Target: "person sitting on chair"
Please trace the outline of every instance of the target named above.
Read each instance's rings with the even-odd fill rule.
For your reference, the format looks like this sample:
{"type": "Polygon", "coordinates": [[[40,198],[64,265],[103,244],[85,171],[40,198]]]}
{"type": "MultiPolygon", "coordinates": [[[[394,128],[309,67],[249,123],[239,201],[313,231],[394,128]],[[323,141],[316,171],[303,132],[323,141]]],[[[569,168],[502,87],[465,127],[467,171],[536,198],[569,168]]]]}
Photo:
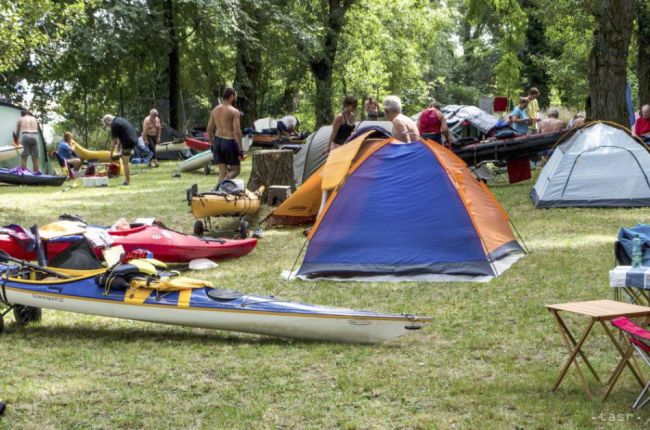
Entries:
{"type": "MultiPolygon", "coordinates": [[[[65,132],[62,139],[59,143],[57,147],[56,154],[60,159],[64,161],[67,166],[69,166],[75,170],[79,169],[82,163],[82,161],[72,148],[75,143],[73,139],[73,134],[70,132],[65,132]]],[[[69,169],[71,178],[73,176],[73,172],[69,169]]]]}

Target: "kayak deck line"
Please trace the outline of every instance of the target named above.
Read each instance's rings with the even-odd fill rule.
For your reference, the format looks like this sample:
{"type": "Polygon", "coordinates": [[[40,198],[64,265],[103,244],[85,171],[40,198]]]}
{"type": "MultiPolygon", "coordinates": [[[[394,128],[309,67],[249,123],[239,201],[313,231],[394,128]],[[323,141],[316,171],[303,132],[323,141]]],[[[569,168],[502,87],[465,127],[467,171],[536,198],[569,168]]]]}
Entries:
{"type": "MultiPolygon", "coordinates": [[[[181,306],[183,310],[198,311],[205,311],[227,313],[243,313],[257,315],[267,315],[308,318],[341,319],[370,321],[374,320],[381,321],[403,321],[413,323],[430,323],[434,319],[431,317],[419,317],[406,314],[396,315],[366,315],[344,314],[318,314],[314,313],[293,311],[289,312],[258,310],[250,309],[240,305],[240,307],[231,309],[223,308],[216,308],[200,306],[181,306]]],[[[88,297],[84,297],[38,291],[5,285],[5,290],[30,294],[37,296],[101,303],[113,305],[128,306],[137,306],[148,308],[175,309],[179,305],[167,304],[148,304],[143,302],[152,294],[153,290],[149,290],[147,295],[142,302],[133,299],[121,301],[106,299],[99,299],[88,297]]],[[[286,302],[281,300],[270,300],[267,302],[286,302]]]]}

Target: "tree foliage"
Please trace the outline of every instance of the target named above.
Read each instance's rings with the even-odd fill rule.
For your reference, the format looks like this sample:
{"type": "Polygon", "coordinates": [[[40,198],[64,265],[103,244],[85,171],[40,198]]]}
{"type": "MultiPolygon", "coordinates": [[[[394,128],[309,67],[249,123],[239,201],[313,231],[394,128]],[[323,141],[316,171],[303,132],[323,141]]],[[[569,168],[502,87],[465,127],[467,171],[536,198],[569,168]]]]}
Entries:
{"type": "MultiPolygon", "coordinates": [[[[435,98],[444,103],[476,104],[483,95],[507,95],[514,99],[532,85],[542,89],[542,106],[552,103],[582,110],[589,91],[589,60],[598,23],[593,12],[607,1],[565,0],[119,0],[0,0],[0,37],[3,42],[3,54],[0,58],[0,96],[20,103],[31,98],[30,108],[42,112],[57,111],[66,119],[62,126],[85,134],[98,126],[100,117],[107,112],[122,115],[138,125],[151,107],[158,107],[165,121],[181,128],[204,126],[209,112],[226,86],[234,85],[238,89],[244,124],[250,125],[256,117],[294,112],[309,129],[331,120],[345,94],[356,95],[361,101],[371,96],[380,99],[389,94],[401,95],[407,113],[414,113],[435,98]]],[[[648,98],[649,3],[635,0],[635,30],[627,73],[641,98],[648,98]]]]}

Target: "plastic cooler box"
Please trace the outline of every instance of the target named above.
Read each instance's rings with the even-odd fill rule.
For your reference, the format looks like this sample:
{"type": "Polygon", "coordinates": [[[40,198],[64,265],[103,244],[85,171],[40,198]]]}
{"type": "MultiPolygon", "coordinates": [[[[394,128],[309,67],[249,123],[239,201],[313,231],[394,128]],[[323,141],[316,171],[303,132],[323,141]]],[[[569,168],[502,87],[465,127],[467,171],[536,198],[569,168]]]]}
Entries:
{"type": "Polygon", "coordinates": [[[87,177],[83,177],[83,186],[86,187],[93,187],[108,186],[108,177],[104,176],[91,176],[87,177]]]}

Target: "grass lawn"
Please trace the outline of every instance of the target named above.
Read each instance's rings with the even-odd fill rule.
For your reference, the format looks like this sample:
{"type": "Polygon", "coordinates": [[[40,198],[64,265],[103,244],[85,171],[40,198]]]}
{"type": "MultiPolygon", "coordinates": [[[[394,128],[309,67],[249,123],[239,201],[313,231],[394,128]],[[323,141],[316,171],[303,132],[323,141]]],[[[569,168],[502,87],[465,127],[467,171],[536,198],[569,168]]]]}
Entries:
{"type": "MultiPolygon", "coordinates": [[[[293,341],[250,335],[152,324],[44,310],[42,322],[19,329],[7,315],[5,333],[0,336],[0,398],[9,405],[0,427],[10,429],[85,428],[318,428],[370,429],[379,428],[468,429],[649,428],[650,408],[634,413],[629,409],[640,388],[627,371],[606,403],[587,400],[573,368],[555,395],[549,391],[567,355],[554,323],[544,304],[611,297],[607,272],[614,265],[613,244],[618,228],[648,221],[648,209],[592,209],[534,210],[528,197],[531,181],[520,184],[494,186],[493,190],[518,227],[532,253],[499,278],[485,284],[457,283],[391,283],[285,282],[280,279],[281,270],[290,269],[304,241],[300,228],[268,230],[250,256],[221,263],[215,270],[189,274],[212,281],[216,286],[263,294],[272,293],[295,301],[434,316],[434,323],[422,330],[381,345],[365,346],[293,341]]],[[[200,190],[213,186],[216,177],[195,173],[172,179],[174,162],[164,162],[159,169],[137,168],[130,187],[117,186],[122,180],[112,179],[109,188],[35,188],[0,186],[0,225],[15,223],[26,225],[50,222],[62,213],[79,214],[95,224],[112,224],[117,218],[156,217],[174,229],[191,233],[193,219],[184,200],[184,189],[197,182],[200,190]]],[[[598,326],[585,347],[604,378],[614,369],[618,356],[598,326]]],[[[246,161],[243,174],[247,178],[251,163],[246,161]]],[[[571,320],[576,328],[587,321],[571,320]]]]}

